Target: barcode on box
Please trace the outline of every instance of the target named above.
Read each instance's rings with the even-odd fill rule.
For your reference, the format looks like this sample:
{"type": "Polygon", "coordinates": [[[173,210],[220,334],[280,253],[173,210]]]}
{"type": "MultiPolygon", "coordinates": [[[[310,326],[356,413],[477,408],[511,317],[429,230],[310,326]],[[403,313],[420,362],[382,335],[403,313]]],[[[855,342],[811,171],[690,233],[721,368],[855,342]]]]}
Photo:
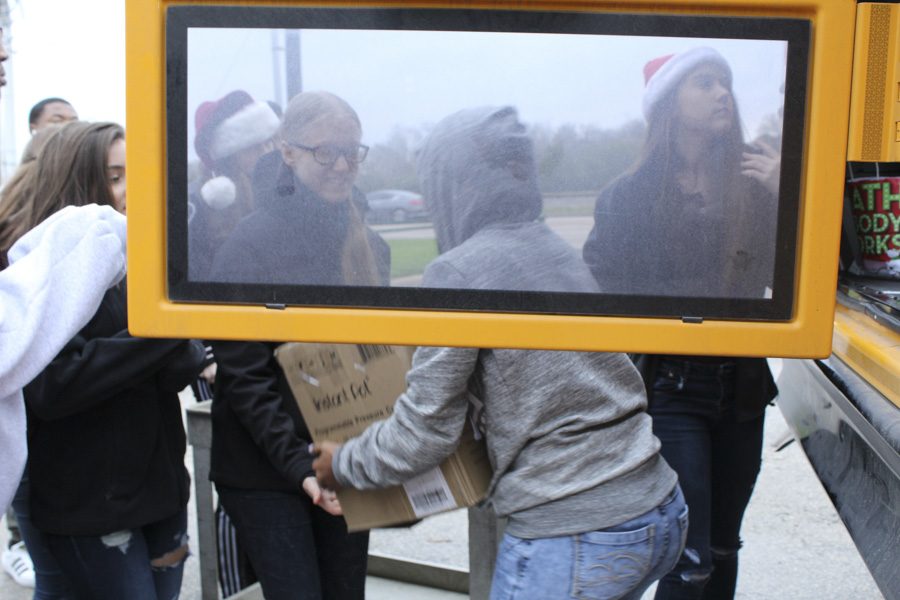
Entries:
{"type": "Polygon", "coordinates": [[[436,468],[406,482],[403,486],[417,519],[433,514],[456,508],[456,502],[440,468],[436,468]]]}
{"type": "Polygon", "coordinates": [[[426,511],[430,508],[436,506],[444,506],[448,499],[444,489],[435,489],[423,492],[410,497],[410,501],[414,506],[417,512],[426,511]]]}
{"type": "Polygon", "coordinates": [[[393,353],[393,349],[389,346],[385,345],[357,345],[360,356],[364,364],[370,362],[370,361],[393,353]]]}

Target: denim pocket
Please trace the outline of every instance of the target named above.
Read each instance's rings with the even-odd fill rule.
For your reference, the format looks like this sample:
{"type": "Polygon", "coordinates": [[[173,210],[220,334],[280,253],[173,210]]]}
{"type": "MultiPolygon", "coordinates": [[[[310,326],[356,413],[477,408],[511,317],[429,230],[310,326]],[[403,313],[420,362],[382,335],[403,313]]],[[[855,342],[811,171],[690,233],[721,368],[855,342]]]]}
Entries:
{"type": "Polygon", "coordinates": [[[526,587],[527,570],[533,549],[533,540],[522,539],[507,533],[503,537],[498,552],[492,582],[490,596],[490,600],[508,600],[519,596],[526,587]]]}
{"type": "Polygon", "coordinates": [[[594,599],[619,598],[634,587],[646,577],[651,567],[653,554],[654,525],[648,525],[632,531],[593,531],[575,536],[575,559],[572,594],[575,598],[594,599]]]}
{"type": "Polygon", "coordinates": [[[689,509],[685,504],[674,519],[669,518],[669,535],[667,536],[666,547],[659,559],[659,563],[656,567],[657,571],[653,574],[655,578],[661,577],[676,567],[683,558],[691,563],[696,565],[699,561],[696,550],[686,548],[689,523],[689,509]]]}

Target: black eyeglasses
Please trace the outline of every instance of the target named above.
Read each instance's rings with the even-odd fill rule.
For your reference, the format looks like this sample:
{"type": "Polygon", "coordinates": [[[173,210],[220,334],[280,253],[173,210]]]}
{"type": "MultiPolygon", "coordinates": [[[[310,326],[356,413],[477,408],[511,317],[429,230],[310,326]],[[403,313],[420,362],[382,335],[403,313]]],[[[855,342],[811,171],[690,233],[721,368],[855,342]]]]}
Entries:
{"type": "Polygon", "coordinates": [[[321,166],[332,167],[339,157],[343,156],[348,163],[357,164],[364,161],[370,148],[365,145],[359,145],[355,147],[344,147],[328,144],[312,147],[292,142],[287,142],[290,146],[307,151],[312,153],[314,158],[321,166]]]}

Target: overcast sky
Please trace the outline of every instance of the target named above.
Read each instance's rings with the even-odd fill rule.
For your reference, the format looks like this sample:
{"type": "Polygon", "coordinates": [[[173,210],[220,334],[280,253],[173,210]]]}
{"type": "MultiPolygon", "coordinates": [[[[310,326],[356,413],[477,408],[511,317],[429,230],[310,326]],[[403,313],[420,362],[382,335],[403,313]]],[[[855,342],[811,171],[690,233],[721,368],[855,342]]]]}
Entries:
{"type": "MultiPolygon", "coordinates": [[[[776,112],[781,105],[786,43],[775,41],[631,37],[580,35],[396,31],[306,30],[300,33],[302,81],[305,89],[329,90],[343,97],[358,110],[363,124],[364,142],[371,144],[385,140],[395,126],[415,126],[432,123],[457,110],[475,105],[515,105],[525,123],[593,125],[611,128],[642,117],[640,108],[644,85],[642,68],[649,59],[701,45],[714,47],[722,53],[733,67],[735,91],[746,127],[752,137],[763,116],[776,112]]],[[[277,96],[274,72],[281,65],[283,35],[266,30],[240,29],[191,29],[189,33],[188,112],[192,116],[198,104],[240,88],[259,99],[285,101],[277,96]]]]}
{"type": "MultiPolygon", "coordinates": [[[[29,110],[34,103],[46,97],[57,96],[65,98],[73,104],[81,117],[86,120],[110,120],[125,124],[125,45],[124,0],[9,0],[12,24],[5,33],[5,41],[12,57],[5,63],[8,83],[0,92],[0,131],[4,166],[8,164],[7,157],[12,156],[15,165],[29,137],[27,122],[29,110]]],[[[10,172],[6,167],[2,176],[7,177],[10,172]]]]}
{"type": "MultiPolygon", "coordinates": [[[[753,135],[761,118],[780,107],[784,67],[784,46],[781,42],[580,36],[453,33],[306,30],[301,31],[302,76],[305,89],[326,89],[345,97],[361,114],[365,142],[372,144],[384,140],[395,126],[416,126],[432,123],[460,108],[483,104],[513,104],[527,123],[559,124],[565,122],[613,127],[640,116],[640,100],[643,90],[642,66],[651,58],[702,44],[717,47],[733,66],[736,94],[749,135],[753,135]]],[[[123,0],[10,0],[13,21],[5,38],[13,56],[6,62],[8,86],[2,90],[0,130],[4,163],[16,162],[28,138],[27,112],[35,102],[50,95],[68,98],[83,119],[125,122],[125,41],[123,0]]],[[[193,30],[190,41],[188,120],[201,101],[218,98],[234,89],[244,88],[257,98],[284,101],[275,94],[275,69],[283,70],[282,34],[273,53],[273,38],[269,30],[218,30],[193,30]]]]}

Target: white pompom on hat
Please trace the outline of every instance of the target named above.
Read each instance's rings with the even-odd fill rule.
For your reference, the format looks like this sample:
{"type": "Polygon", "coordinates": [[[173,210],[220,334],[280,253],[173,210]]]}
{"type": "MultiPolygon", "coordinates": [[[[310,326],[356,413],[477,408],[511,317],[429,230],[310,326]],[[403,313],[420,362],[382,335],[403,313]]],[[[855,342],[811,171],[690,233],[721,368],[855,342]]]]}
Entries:
{"type": "Polygon", "coordinates": [[[225,208],[233,204],[236,199],[236,187],[234,183],[230,178],[223,176],[218,176],[207,181],[200,189],[200,196],[211,208],[218,209],[225,208]]]}
{"type": "Polygon", "coordinates": [[[714,49],[709,47],[697,47],[680,53],[661,56],[647,62],[643,69],[645,84],[645,91],[642,104],[644,117],[648,120],[659,101],[674,89],[690,71],[701,64],[712,63],[721,66],[731,73],[730,66],[722,55],[714,49]]]}

